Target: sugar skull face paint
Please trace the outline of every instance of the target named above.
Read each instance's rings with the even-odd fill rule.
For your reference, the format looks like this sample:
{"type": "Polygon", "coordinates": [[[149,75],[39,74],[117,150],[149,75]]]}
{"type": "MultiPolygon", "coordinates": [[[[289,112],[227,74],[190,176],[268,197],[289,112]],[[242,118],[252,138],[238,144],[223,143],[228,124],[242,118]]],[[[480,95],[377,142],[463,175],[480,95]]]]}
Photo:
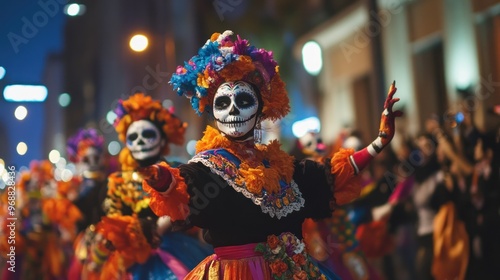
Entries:
{"type": "Polygon", "coordinates": [[[219,130],[228,136],[235,138],[241,137],[246,135],[254,129],[256,122],[259,102],[255,91],[251,85],[243,81],[238,81],[236,82],[227,82],[220,85],[214,97],[214,102],[213,106],[214,110],[214,116],[219,130]]]}
{"type": "Polygon", "coordinates": [[[131,152],[134,159],[139,160],[143,160],[158,156],[160,152],[162,144],[161,135],[158,129],[154,124],[149,121],[145,120],[140,120],[132,123],[129,127],[127,131],[126,138],[126,145],[131,152]]]}

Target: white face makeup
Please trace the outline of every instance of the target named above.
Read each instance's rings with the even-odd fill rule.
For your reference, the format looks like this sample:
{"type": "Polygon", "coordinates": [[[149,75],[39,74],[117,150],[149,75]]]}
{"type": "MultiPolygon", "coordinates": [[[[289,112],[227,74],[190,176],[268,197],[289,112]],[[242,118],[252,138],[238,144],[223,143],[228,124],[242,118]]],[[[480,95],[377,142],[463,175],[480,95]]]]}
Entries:
{"type": "Polygon", "coordinates": [[[97,149],[94,147],[88,147],[85,151],[84,155],[81,157],[80,162],[81,170],[88,171],[94,171],[99,170],[101,162],[101,156],[97,149]]]}
{"type": "Polygon", "coordinates": [[[145,120],[140,120],[132,123],[129,127],[127,131],[126,138],[126,147],[130,150],[132,155],[135,160],[143,160],[158,156],[160,152],[162,145],[162,141],[160,133],[158,128],[154,124],[149,121],[145,120]]]}
{"type": "Polygon", "coordinates": [[[256,122],[256,116],[259,104],[257,96],[251,85],[243,81],[239,81],[235,82],[227,82],[222,84],[218,89],[214,97],[214,102],[213,106],[214,110],[214,117],[216,121],[218,129],[223,133],[234,138],[241,137],[245,135],[254,129],[256,122]]]}

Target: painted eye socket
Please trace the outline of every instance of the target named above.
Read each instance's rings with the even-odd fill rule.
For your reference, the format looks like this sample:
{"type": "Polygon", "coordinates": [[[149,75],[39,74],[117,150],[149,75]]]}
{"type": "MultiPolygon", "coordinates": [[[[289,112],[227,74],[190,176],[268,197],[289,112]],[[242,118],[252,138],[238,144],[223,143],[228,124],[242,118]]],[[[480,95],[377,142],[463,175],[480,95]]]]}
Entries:
{"type": "Polygon", "coordinates": [[[255,98],[250,94],[246,92],[243,92],[236,95],[235,102],[238,107],[238,108],[243,109],[249,108],[254,106],[256,103],[255,98]]]}
{"type": "Polygon", "coordinates": [[[156,138],[157,134],[156,136],[156,131],[152,129],[147,129],[142,132],[142,136],[147,139],[156,138]]]}
{"type": "Polygon", "coordinates": [[[92,162],[97,162],[98,160],[98,156],[92,155],[94,156],[87,156],[83,157],[83,160],[82,161],[87,164],[91,163],[92,162]]]}
{"type": "Polygon", "coordinates": [[[217,110],[223,110],[227,108],[231,103],[231,100],[229,96],[220,96],[219,98],[218,96],[214,102],[214,108],[217,110]]]}
{"type": "Polygon", "coordinates": [[[127,141],[133,142],[134,141],[138,138],[138,133],[135,132],[130,134],[127,137],[127,141]]]}

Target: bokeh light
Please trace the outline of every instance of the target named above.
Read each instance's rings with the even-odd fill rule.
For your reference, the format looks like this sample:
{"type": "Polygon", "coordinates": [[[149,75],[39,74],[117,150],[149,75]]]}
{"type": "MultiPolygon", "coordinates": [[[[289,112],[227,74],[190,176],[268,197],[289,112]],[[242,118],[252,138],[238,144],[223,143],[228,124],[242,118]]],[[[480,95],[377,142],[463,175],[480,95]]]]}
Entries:
{"type": "Polygon", "coordinates": [[[320,45],[316,42],[310,41],[303,45],[302,52],[302,58],[304,67],[309,74],[313,75],[317,75],[321,72],[323,62],[322,59],[322,53],[320,45]]]}
{"type": "Polygon", "coordinates": [[[75,16],[79,16],[84,14],[86,10],[86,6],[82,4],[72,3],[68,4],[64,7],[64,13],[69,16],[73,17],[75,16]]]}
{"type": "Polygon", "coordinates": [[[58,161],[55,164],[58,169],[65,169],[66,167],[67,162],[65,158],[61,157],[60,157],[58,161]]]}
{"type": "Polygon", "coordinates": [[[145,50],[148,46],[148,39],[145,35],[139,34],[135,35],[130,39],[129,45],[132,50],[137,52],[141,52],[145,50]]]}
{"type": "Polygon", "coordinates": [[[69,182],[72,178],[73,177],[73,173],[68,169],[63,169],[63,171],[61,173],[61,180],[65,182],[69,182]]]}
{"type": "Polygon", "coordinates": [[[113,124],[114,122],[117,117],[116,113],[112,112],[114,111],[109,111],[106,115],[106,119],[109,124],[113,124]]]}
{"type": "Polygon", "coordinates": [[[59,95],[58,101],[60,106],[62,107],[66,107],[70,104],[71,100],[71,96],[67,93],[63,93],[59,95]]]}
{"type": "Polygon", "coordinates": [[[164,101],[163,99],[162,105],[164,108],[169,109],[174,106],[174,105],[173,101],[169,99],[165,99],[164,101]]]}
{"type": "Polygon", "coordinates": [[[3,95],[6,101],[15,102],[42,102],[46,100],[48,94],[48,90],[45,86],[41,85],[32,85],[16,84],[12,84],[14,85],[9,85],[5,87],[3,91],[3,95]]]}
{"type": "Polygon", "coordinates": [[[320,129],[320,120],[316,117],[310,117],[308,118],[294,122],[292,125],[292,131],[294,136],[298,138],[302,137],[303,136],[307,133],[313,131],[317,133],[319,133],[320,129]]]}
{"type": "Polygon", "coordinates": [[[121,146],[119,142],[117,141],[111,141],[108,145],[108,150],[109,154],[113,156],[118,155],[121,149],[121,146]]]}
{"type": "Polygon", "coordinates": [[[51,150],[49,153],[48,157],[50,162],[53,162],[51,163],[56,164],[58,161],[59,163],[60,157],[60,152],[56,150],[51,150]]]}
{"type": "Polygon", "coordinates": [[[26,143],[24,142],[19,142],[16,147],[16,150],[19,155],[25,155],[27,153],[28,147],[26,143]]]}
{"type": "Polygon", "coordinates": [[[24,120],[26,117],[28,113],[28,111],[26,107],[22,106],[18,106],[15,110],[14,114],[16,118],[16,119],[20,120],[24,120]]]}
{"type": "Polygon", "coordinates": [[[191,140],[187,142],[186,147],[186,151],[192,156],[194,156],[195,152],[196,140],[191,140]]]}

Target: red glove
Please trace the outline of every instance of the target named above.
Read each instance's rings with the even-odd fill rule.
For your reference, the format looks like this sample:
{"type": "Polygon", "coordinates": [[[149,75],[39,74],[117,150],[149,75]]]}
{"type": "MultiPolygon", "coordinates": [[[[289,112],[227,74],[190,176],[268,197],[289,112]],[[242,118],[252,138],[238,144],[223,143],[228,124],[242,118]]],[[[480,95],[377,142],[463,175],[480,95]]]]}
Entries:
{"type": "Polygon", "coordinates": [[[380,153],[383,148],[393,139],[395,132],[395,118],[404,115],[400,110],[393,112],[393,105],[401,99],[393,97],[396,92],[395,81],[391,84],[389,90],[388,95],[385,101],[384,106],[384,110],[381,117],[380,127],[378,137],[367,147],[357,152],[352,155],[352,162],[357,173],[365,167],[366,167],[373,157],[380,153]]]}
{"type": "Polygon", "coordinates": [[[166,192],[169,188],[172,182],[172,176],[170,172],[166,166],[160,163],[161,164],[155,164],[145,167],[139,169],[138,171],[143,177],[147,184],[154,189],[159,192],[166,192]]]}
{"type": "Polygon", "coordinates": [[[386,99],[384,105],[384,110],[382,114],[378,138],[373,142],[375,143],[380,137],[381,146],[377,146],[380,150],[388,144],[393,139],[395,132],[395,118],[404,115],[400,110],[393,112],[393,106],[396,102],[400,100],[399,98],[393,98],[393,97],[397,90],[395,86],[395,80],[391,85],[386,99]]]}

